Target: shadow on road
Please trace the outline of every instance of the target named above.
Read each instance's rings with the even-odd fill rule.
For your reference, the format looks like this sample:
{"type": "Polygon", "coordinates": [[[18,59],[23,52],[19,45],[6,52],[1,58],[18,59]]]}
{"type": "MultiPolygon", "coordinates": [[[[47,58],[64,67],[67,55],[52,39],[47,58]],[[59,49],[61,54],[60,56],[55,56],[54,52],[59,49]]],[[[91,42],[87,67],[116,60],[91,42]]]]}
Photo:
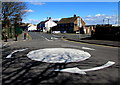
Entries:
{"type": "MultiPolygon", "coordinates": [[[[11,58],[6,58],[6,56],[14,50],[16,49],[7,48],[5,49],[4,47],[2,59],[2,85],[39,85],[43,84],[54,83],[57,85],[73,85],[76,83],[86,83],[88,84],[92,82],[100,82],[102,83],[107,82],[112,84],[113,85],[118,85],[118,76],[113,76],[112,73],[117,74],[118,66],[116,68],[116,65],[102,70],[89,72],[88,71],[86,75],[82,75],[67,73],[61,73],[57,71],[55,71],[53,70],[60,69],[61,69],[73,67],[77,67],[82,69],[87,68],[95,67],[100,65],[104,63],[105,62],[101,62],[96,58],[94,56],[89,59],[88,60],[75,63],[59,64],[60,63],[52,64],[42,62],[34,61],[28,58],[26,55],[29,51],[31,51],[30,49],[22,52],[18,52],[14,54],[13,54],[11,58]]],[[[98,85],[97,83],[96,85],[98,85]]]]}
{"type": "Polygon", "coordinates": [[[47,80],[48,80],[57,76],[59,72],[53,71],[56,69],[61,69],[65,68],[65,64],[49,64],[41,62],[35,61],[33,61],[27,58],[28,57],[22,54],[20,56],[20,53],[16,53],[11,57],[13,58],[7,59],[5,58],[5,54],[3,57],[3,61],[2,66],[3,64],[2,72],[3,70],[2,77],[2,85],[36,85],[41,83],[42,81],[47,80]]]}

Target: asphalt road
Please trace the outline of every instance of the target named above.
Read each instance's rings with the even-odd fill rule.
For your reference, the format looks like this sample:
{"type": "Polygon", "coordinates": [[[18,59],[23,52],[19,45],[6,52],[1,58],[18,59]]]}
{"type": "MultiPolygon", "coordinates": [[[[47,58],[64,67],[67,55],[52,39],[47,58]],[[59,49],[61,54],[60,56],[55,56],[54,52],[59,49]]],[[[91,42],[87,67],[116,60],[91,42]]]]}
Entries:
{"type": "Polygon", "coordinates": [[[58,85],[67,85],[71,84],[72,85],[76,83],[76,84],[83,83],[101,83],[99,84],[107,83],[111,84],[118,85],[117,82],[118,83],[120,79],[118,75],[119,65],[118,61],[119,59],[119,53],[118,55],[119,48],[115,47],[110,47],[95,45],[86,44],[77,42],[71,42],[60,38],[59,36],[51,34],[37,33],[30,32],[29,34],[32,38],[32,40],[23,41],[15,43],[10,45],[6,45],[2,50],[2,84],[5,85],[40,85],[45,83],[48,84],[52,83],[58,85]],[[100,70],[87,72],[88,73],[84,75],[82,74],[78,74],[62,72],[58,72],[52,71],[57,68],[56,67],[60,66],[57,64],[53,64],[35,61],[32,60],[27,57],[27,53],[33,50],[41,49],[44,48],[71,48],[76,49],[83,50],[90,53],[91,55],[91,57],[85,61],[70,63],[65,64],[65,68],[68,68],[77,67],[81,69],[93,68],[94,67],[100,66],[108,62],[109,61],[114,61],[115,63],[114,65],[100,70]],[[11,58],[6,58],[7,54],[8,55],[15,50],[22,49],[24,48],[28,48],[28,49],[22,52],[18,52],[13,54],[11,58]],[[84,47],[95,49],[96,50],[81,49],[84,47]]]}

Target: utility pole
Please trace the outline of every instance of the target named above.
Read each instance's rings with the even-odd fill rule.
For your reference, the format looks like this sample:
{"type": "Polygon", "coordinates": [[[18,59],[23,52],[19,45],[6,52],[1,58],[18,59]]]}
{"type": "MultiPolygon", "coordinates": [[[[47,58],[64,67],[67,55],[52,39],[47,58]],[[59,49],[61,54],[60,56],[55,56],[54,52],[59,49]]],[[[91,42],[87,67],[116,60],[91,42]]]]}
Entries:
{"type": "Polygon", "coordinates": [[[103,24],[104,26],[104,21],[105,21],[103,18],[103,24]]]}
{"type": "Polygon", "coordinates": [[[108,26],[109,24],[109,20],[111,19],[108,19],[108,26]]]}
{"type": "Polygon", "coordinates": [[[108,26],[109,24],[110,19],[109,18],[105,18],[103,19],[103,23],[104,25],[105,19],[109,20],[108,21],[108,26]]]}

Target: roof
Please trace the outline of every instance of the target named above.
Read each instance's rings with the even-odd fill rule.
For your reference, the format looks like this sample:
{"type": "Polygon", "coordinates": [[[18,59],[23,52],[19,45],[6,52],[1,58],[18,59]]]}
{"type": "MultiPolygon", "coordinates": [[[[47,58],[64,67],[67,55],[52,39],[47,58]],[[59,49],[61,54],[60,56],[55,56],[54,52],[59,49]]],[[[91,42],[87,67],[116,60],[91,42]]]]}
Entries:
{"type": "MultiPolygon", "coordinates": [[[[50,20],[44,20],[46,21],[42,21],[38,24],[44,24],[48,21],[50,20]]],[[[56,23],[59,21],[52,21],[56,23]]]]}
{"type": "Polygon", "coordinates": [[[57,23],[58,21],[57,20],[53,20],[53,22],[57,23]]]}
{"type": "Polygon", "coordinates": [[[74,23],[75,21],[78,17],[71,17],[69,18],[63,18],[56,24],[68,23],[74,23]]]}
{"type": "Polygon", "coordinates": [[[48,21],[50,20],[44,20],[46,21],[41,21],[40,24],[44,24],[48,21]]]}

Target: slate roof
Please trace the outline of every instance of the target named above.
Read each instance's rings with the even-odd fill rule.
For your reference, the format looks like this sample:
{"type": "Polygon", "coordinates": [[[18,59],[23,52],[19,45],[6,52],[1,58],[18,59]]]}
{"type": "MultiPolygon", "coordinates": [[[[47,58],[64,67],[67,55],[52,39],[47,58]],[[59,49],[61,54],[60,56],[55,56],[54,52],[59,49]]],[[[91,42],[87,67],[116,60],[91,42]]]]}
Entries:
{"type": "Polygon", "coordinates": [[[44,20],[46,21],[41,21],[40,24],[44,24],[48,21],[50,20],[44,20]]]}
{"type": "Polygon", "coordinates": [[[76,21],[78,17],[71,17],[69,18],[62,18],[57,24],[70,23],[74,23],[75,21],[75,19],[76,21]]]}
{"type": "Polygon", "coordinates": [[[53,20],[53,22],[57,23],[58,21],[57,20],[53,20]]]}
{"type": "MultiPolygon", "coordinates": [[[[38,24],[44,24],[48,21],[50,20],[44,20],[46,21],[42,21],[38,24]]],[[[53,22],[57,23],[59,21],[54,21],[53,19],[53,22]]]]}

